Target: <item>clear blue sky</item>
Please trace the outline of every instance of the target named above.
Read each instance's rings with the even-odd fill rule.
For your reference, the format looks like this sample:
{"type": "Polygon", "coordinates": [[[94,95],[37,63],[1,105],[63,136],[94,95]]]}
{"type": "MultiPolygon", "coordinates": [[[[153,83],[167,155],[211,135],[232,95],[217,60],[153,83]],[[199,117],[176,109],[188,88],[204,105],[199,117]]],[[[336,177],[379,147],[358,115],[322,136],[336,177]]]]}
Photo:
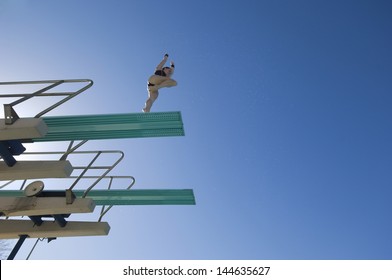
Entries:
{"type": "MultiPolygon", "coordinates": [[[[392,177],[392,110],[392,36],[392,1],[290,1],[245,0],[241,1],[104,1],[2,0],[0,4],[1,81],[79,78],[92,78],[96,84],[86,93],[55,111],[51,115],[141,112],[146,96],[146,80],[166,51],[176,63],[177,88],[163,89],[152,111],[182,111],[186,137],[98,141],[89,144],[95,149],[121,149],[127,157],[113,173],[117,175],[134,175],[137,181],[135,188],[193,188],[197,199],[197,206],[154,206],[116,207],[105,217],[112,227],[109,237],[63,238],[50,243],[40,242],[31,259],[392,259],[392,177]]],[[[17,257],[24,259],[35,240],[28,240],[17,257]]]]}

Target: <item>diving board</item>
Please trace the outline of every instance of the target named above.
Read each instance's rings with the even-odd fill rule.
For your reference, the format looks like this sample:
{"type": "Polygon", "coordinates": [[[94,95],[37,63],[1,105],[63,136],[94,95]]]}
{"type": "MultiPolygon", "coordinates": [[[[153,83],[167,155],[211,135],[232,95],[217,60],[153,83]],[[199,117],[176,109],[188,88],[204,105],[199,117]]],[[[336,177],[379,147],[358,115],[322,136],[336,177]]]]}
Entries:
{"type": "Polygon", "coordinates": [[[0,180],[22,180],[29,179],[52,178],[66,178],[70,176],[73,170],[71,163],[67,160],[61,160],[57,161],[51,160],[53,161],[19,161],[15,163],[12,167],[9,167],[6,162],[0,161],[0,180]]]}
{"type": "Polygon", "coordinates": [[[48,132],[45,136],[33,138],[32,142],[59,141],[88,140],[127,138],[157,137],[174,136],[184,136],[184,131],[181,112],[155,112],[153,113],[139,113],[117,114],[90,115],[68,116],[62,116],[44,117],[43,119],[48,128],[48,132]]]}
{"type": "Polygon", "coordinates": [[[27,235],[31,238],[49,238],[62,237],[85,236],[107,236],[111,228],[107,222],[85,222],[73,221],[67,222],[66,227],[61,227],[57,224],[50,221],[45,221],[39,226],[35,226],[34,222],[27,220],[0,220],[0,239],[18,239],[22,235],[27,235]]]}
{"type": "MultiPolygon", "coordinates": [[[[100,205],[196,205],[195,197],[192,189],[140,189],[120,190],[116,190],[92,190],[88,192],[86,198],[91,198],[97,206],[100,205]]],[[[24,197],[24,191],[12,190],[0,190],[0,197],[24,197]]],[[[52,190],[50,191],[43,191],[39,196],[65,196],[65,191],[52,190]]],[[[78,199],[84,196],[84,190],[72,190],[72,191],[78,199]]]]}

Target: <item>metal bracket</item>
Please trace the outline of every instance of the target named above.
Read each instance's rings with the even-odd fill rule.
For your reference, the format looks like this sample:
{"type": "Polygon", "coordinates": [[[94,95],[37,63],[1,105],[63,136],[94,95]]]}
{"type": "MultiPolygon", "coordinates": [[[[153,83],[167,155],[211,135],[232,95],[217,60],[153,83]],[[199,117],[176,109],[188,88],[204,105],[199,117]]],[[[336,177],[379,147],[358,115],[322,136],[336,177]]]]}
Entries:
{"type": "Polygon", "coordinates": [[[19,119],[19,117],[15,110],[13,108],[11,104],[4,104],[5,123],[7,125],[12,125],[15,121],[19,119]]]}
{"type": "Polygon", "coordinates": [[[29,236],[25,234],[21,234],[23,235],[20,235],[18,242],[17,242],[12,251],[8,257],[7,260],[13,260],[21,247],[25,240],[25,239],[29,237],[29,236]]]}
{"type": "Polygon", "coordinates": [[[67,222],[64,217],[64,216],[60,214],[61,215],[53,215],[53,216],[55,220],[58,224],[61,227],[65,227],[67,223],[67,222]]]}
{"type": "Polygon", "coordinates": [[[44,188],[44,183],[41,181],[35,181],[31,183],[24,189],[24,194],[28,197],[38,196],[43,190],[44,188]]]}
{"type": "Polygon", "coordinates": [[[72,204],[74,201],[76,197],[74,193],[73,193],[71,189],[67,189],[65,192],[66,200],[66,204],[72,204]]]}
{"type": "Polygon", "coordinates": [[[43,216],[29,216],[29,217],[34,224],[34,225],[39,226],[41,226],[43,222],[42,217],[43,216]]]}

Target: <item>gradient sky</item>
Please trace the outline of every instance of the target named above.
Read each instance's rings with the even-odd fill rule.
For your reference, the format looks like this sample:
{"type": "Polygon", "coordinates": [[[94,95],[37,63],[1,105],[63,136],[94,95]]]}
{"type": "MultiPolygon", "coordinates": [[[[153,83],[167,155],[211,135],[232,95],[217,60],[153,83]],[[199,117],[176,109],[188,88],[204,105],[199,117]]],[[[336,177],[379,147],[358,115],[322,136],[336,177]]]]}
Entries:
{"type": "MultiPolygon", "coordinates": [[[[99,149],[121,149],[127,157],[111,174],[136,176],[136,188],[193,188],[196,196],[197,206],[143,206],[115,207],[105,217],[112,227],[108,237],[63,238],[52,242],[39,242],[30,259],[392,259],[392,177],[392,110],[392,54],[392,1],[235,0],[227,1],[107,1],[1,0],[0,5],[0,81],[89,78],[95,81],[93,88],[49,114],[55,115],[141,112],[146,96],[146,81],[166,51],[176,63],[177,88],[163,89],[152,111],[182,111],[186,137],[91,141],[86,148],[99,149]]],[[[35,240],[27,240],[16,258],[25,259],[35,240]]],[[[35,110],[33,106],[17,113],[31,116],[35,110]]],[[[44,148],[38,144],[29,146],[30,150],[44,148]]],[[[96,219],[87,215],[82,220],[96,219]]]]}

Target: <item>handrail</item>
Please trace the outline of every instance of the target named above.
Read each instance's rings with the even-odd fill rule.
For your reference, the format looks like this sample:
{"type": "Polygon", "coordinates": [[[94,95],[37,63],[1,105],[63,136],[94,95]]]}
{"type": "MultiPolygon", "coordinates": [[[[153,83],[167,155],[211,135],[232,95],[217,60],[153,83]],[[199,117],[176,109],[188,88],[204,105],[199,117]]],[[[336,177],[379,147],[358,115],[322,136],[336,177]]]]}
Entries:
{"type": "MultiPolygon", "coordinates": [[[[67,157],[72,154],[76,155],[77,154],[95,154],[94,158],[90,162],[87,166],[83,166],[73,167],[75,169],[84,169],[76,178],[75,182],[70,186],[69,190],[72,190],[82,178],[86,178],[85,174],[88,170],[97,169],[107,169],[101,176],[97,176],[97,180],[91,185],[87,188],[82,197],[85,198],[90,190],[95,186],[104,178],[106,178],[106,175],[117,166],[118,163],[123,159],[125,155],[122,151],[118,150],[88,151],[75,151],[80,147],[88,141],[84,140],[74,146],[74,141],[70,141],[70,144],[65,152],[59,151],[37,152],[27,152],[23,153],[23,156],[34,155],[62,155],[59,160],[66,160],[67,157]],[[105,154],[109,154],[107,153],[116,154],[114,153],[120,154],[119,158],[111,165],[105,166],[93,166],[94,162],[97,160],[100,155],[105,154]]],[[[21,188],[22,190],[27,180],[24,180],[21,188]]],[[[4,185],[0,187],[0,189],[11,183],[9,182],[4,185]]],[[[71,176],[67,178],[73,178],[71,176]]]]}
{"type": "MultiPolygon", "coordinates": [[[[94,183],[89,186],[83,193],[82,198],[85,198],[88,194],[101,180],[106,179],[110,179],[109,183],[108,190],[110,189],[114,178],[128,178],[132,179],[131,184],[125,189],[128,190],[134,185],[136,180],[133,176],[106,176],[125,156],[123,152],[118,150],[94,151],[75,151],[80,147],[88,141],[86,140],[80,142],[74,146],[74,141],[71,141],[66,151],[64,152],[57,151],[41,152],[26,152],[22,155],[61,155],[60,160],[66,160],[69,155],[74,154],[96,154],[87,166],[73,167],[75,169],[82,169],[83,171],[77,176],[70,176],[67,178],[61,178],[64,179],[76,179],[68,189],[68,190],[72,190],[77,184],[80,180],[85,179],[96,179],[94,183]],[[93,166],[94,162],[98,159],[100,155],[109,153],[119,153],[120,155],[118,159],[110,166],[93,166]],[[92,169],[107,169],[101,176],[85,176],[86,172],[92,169]]],[[[112,205],[103,205],[101,211],[98,221],[100,222],[105,214],[114,206],[112,205]]],[[[17,180],[12,180],[0,186],[0,189],[16,181],[17,180]]],[[[19,190],[23,190],[24,186],[26,185],[27,179],[24,179],[19,190]]]]}
{"type": "Polygon", "coordinates": [[[19,104],[29,99],[35,97],[33,96],[38,96],[42,93],[55,87],[59,85],[64,83],[64,81],[62,80],[57,81],[53,82],[53,84],[46,87],[40,90],[34,92],[30,94],[26,94],[23,98],[17,100],[9,104],[10,106],[14,106],[19,104]]]}
{"type": "MultiPolygon", "coordinates": [[[[136,179],[132,176],[128,175],[107,175],[102,178],[102,180],[109,179],[113,181],[115,179],[131,179],[132,181],[125,189],[127,190],[131,188],[134,184],[136,179]]],[[[20,180],[8,180],[8,182],[7,182],[2,185],[0,185],[0,190],[13,183],[17,181],[22,181],[20,180]]],[[[101,177],[102,176],[94,175],[86,175],[88,176],[83,176],[82,180],[83,179],[97,179],[101,177]]],[[[60,180],[75,179],[79,177],[80,176],[70,176],[66,178],[51,178],[51,180],[60,180]]],[[[23,189],[26,184],[28,179],[23,179],[22,185],[19,189],[19,190],[23,190],[23,189]]]]}
{"type": "Polygon", "coordinates": [[[87,151],[76,151],[73,149],[69,150],[69,148],[65,153],[56,151],[44,152],[26,152],[22,155],[53,155],[60,154],[62,155],[60,160],[64,160],[64,155],[67,154],[67,156],[71,154],[95,154],[94,158],[91,161],[87,166],[77,167],[73,169],[83,169],[82,173],[79,175],[69,189],[72,190],[79,181],[83,178],[85,173],[89,170],[96,169],[106,169],[106,171],[100,176],[97,179],[84,193],[83,198],[87,196],[88,192],[102,180],[110,171],[114,169],[117,165],[125,156],[123,152],[119,150],[87,151]],[[101,154],[119,154],[119,158],[111,165],[105,166],[100,166],[94,167],[93,164],[98,158],[101,154]]]}
{"type": "Polygon", "coordinates": [[[31,98],[36,97],[61,96],[66,96],[66,97],[42,111],[35,115],[35,118],[38,118],[47,113],[71,99],[89,88],[93,85],[93,81],[90,79],[70,79],[66,80],[52,80],[30,81],[3,82],[0,82],[0,86],[5,85],[22,85],[45,84],[52,84],[32,93],[4,94],[0,94],[0,98],[4,98],[21,97],[21,98],[9,104],[4,104],[5,123],[9,125],[12,124],[19,118],[13,107],[31,98]],[[51,93],[45,92],[60,85],[64,83],[87,83],[87,85],[78,90],[71,92],[59,92],[51,93]]]}
{"type": "MultiPolygon", "coordinates": [[[[104,177],[123,159],[125,155],[124,154],[122,151],[109,151],[115,153],[114,152],[120,153],[120,156],[118,160],[113,164],[111,168],[109,168],[93,183],[90,187],[86,189],[82,197],[83,198],[85,198],[87,195],[91,190],[91,189],[99,183],[103,177],[104,177]]],[[[107,152],[109,152],[108,151],[104,151],[107,152]]]]}
{"type": "Polygon", "coordinates": [[[77,144],[78,145],[73,146],[74,142],[75,141],[70,141],[70,143],[67,149],[67,150],[60,159],[61,160],[65,160],[69,154],[70,154],[80,147],[85,144],[88,140],[82,140],[82,141],[77,144]]]}
{"type": "Polygon", "coordinates": [[[102,153],[101,151],[97,151],[96,155],[95,156],[86,167],[82,168],[83,170],[76,180],[75,179],[74,183],[67,189],[72,190],[75,186],[85,174],[91,168],[94,163],[102,153]]]}
{"type": "MultiPolygon", "coordinates": [[[[98,222],[100,222],[105,214],[114,206],[112,205],[108,206],[106,210],[104,204],[101,209],[101,213],[98,219],[98,222]]],[[[131,189],[133,185],[134,185],[136,181],[134,177],[132,177],[133,181],[132,182],[126,189],[127,190],[131,189]]],[[[108,187],[108,190],[110,190],[112,182],[112,180],[111,180],[108,187]]]]}

